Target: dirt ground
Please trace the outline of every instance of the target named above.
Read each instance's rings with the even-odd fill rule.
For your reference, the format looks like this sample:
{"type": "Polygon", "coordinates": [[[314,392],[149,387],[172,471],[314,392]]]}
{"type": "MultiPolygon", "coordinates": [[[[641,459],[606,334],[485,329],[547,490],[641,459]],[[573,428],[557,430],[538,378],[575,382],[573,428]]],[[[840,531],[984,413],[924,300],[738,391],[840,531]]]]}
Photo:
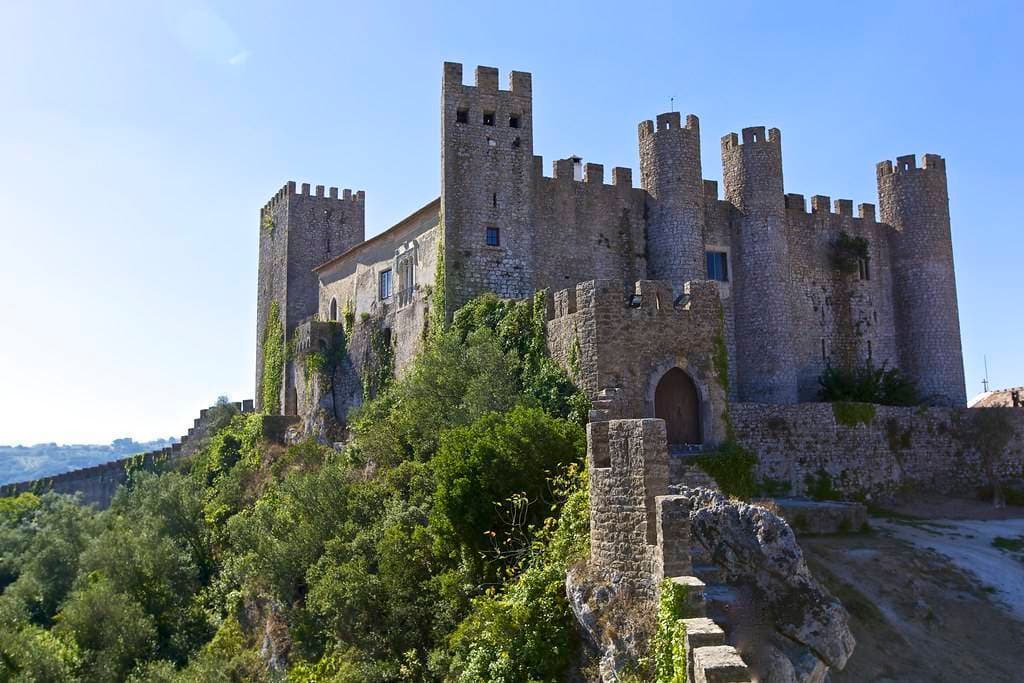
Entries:
{"type": "Polygon", "coordinates": [[[1003,588],[1015,581],[1024,581],[1024,554],[990,547],[997,530],[1024,530],[1024,507],[998,509],[975,501],[922,499],[893,510],[877,511],[871,516],[871,532],[841,536],[800,538],[800,543],[812,571],[847,607],[858,646],[844,670],[831,672],[834,683],[970,681],[1024,682],[1024,620],[1015,617],[1003,588]],[[968,571],[966,567],[988,547],[987,581],[968,571]],[[973,543],[973,552],[958,552],[973,543]],[[981,520],[992,523],[991,530],[981,520]]]}

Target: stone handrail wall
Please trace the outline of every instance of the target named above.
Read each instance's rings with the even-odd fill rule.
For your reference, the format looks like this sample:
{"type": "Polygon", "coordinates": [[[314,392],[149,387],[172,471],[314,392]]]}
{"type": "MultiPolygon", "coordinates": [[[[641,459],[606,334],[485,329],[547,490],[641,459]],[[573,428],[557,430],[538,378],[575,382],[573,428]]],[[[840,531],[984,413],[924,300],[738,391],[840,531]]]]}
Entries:
{"type": "MultiPolygon", "coordinates": [[[[83,504],[93,505],[101,509],[108,507],[119,486],[126,482],[132,470],[151,470],[172,461],[192,454],[210,430],[218,407],[214,406],[200,411],[200,415],[179,442],[159,450],[131,456],[86,468],[34,480],[8,484],[0,487],[0,497],[16,496],[26,492],[40,493],[53,492],[71,495],[79,495],[83,504]]],[[[235,412],[250,413],[254,411],[253,400],[248,400],[229,404],[235,412]]]]}

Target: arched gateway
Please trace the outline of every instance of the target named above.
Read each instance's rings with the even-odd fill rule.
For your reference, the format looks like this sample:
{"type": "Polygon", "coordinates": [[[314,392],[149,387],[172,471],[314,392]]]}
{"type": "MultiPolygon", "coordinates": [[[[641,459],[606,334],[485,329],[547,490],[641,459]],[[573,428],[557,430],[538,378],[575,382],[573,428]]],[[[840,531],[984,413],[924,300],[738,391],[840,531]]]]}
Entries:
{"type": "Polygon", "coordinates": [[[695,384],[685,372],[678,368],[672,368],[660,379],[655,390],[654,404],[656,417],[665,420],[668,440],[669,444],[702,444],[700,418],[700,404],[699,397],[695,384]]]}

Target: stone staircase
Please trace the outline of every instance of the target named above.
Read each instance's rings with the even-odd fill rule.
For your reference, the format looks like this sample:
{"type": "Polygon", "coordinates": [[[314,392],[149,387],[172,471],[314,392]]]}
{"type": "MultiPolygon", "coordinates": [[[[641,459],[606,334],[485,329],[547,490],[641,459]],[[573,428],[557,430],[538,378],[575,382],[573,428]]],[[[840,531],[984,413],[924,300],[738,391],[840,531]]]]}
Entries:
{"type": "Polygon", "coordinates": [[[669,444],[669,478],[671,484],[685,486],[691,488],[701,487],[719,491],[719,487],[715,480],[702,469],[697,463],[697,459],[705,454],[701,446],[669,444]]]}
{"type": "Polygon", "coordinates": [[[727,635],[717,615],[711,613],[716,610],[716,592],[728,587],[716,585],[710,586],[696,576],[672,577],[671,582],[687,587],[688,604],[686,608],[689,614],[696,615],[682,620],[685,626],[685,638],[687,658],[687,681],[698,683],[750,683],[753,679],[752,673],[735,647],[727,643],[727,635]]]}

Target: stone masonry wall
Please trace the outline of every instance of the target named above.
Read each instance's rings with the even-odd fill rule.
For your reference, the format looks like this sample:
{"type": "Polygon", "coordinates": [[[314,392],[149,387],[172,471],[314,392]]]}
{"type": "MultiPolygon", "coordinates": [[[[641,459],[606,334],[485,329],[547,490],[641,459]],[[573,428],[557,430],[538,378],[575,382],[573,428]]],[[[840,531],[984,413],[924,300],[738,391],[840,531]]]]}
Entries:
{"type": "Polygon", "coordinates": [[[605,184],[603,165],[591,163],[582,164],[582,178],[576,180],[573,159],[555,160],[551,179],[542,175],[542,158],[535,157],[533,172],[535,205],[533,210],[535,237],[532,258],[535,263],[533,289],[563,290],[585,280],[606,278],[630,282],[646,277],[645,238],[645,192],[632,187],[631,169],[612,168],[611,184],[605,184]]]}
{"type": "Polygon", "coordinates": [[[591,512],[591,568],[604,574],[617,576],[653,600],[657,579],[662,574],[658,540],[656,497],[668,494],[668,456],[664,421],[654,419],[594,421],[587,425],[591,512]]]}
{"type": "Polygon", "coordinates": [[[834,489],[846,498],[885,499],[908,489],[944,494],[973,494],[978,487],[990,485],[992,471],[1004,478],[1024,477],[1024,409],[976,409],[941,407],[926,408],[874,406],[874,416],[865,424],[847,425],[836,419],[836,411],[843,412],[842,404],[811,403],[789,406],[733,402],[728,411],[736,440],[759,457],[758,478],[795,495],[805,495],[810,484],[826,475],[834,489]],[[979,449],[980,440],[972,430],[981,413],[1001,410],[1012,435],[997,464],[990,468],[979,449]]]}

